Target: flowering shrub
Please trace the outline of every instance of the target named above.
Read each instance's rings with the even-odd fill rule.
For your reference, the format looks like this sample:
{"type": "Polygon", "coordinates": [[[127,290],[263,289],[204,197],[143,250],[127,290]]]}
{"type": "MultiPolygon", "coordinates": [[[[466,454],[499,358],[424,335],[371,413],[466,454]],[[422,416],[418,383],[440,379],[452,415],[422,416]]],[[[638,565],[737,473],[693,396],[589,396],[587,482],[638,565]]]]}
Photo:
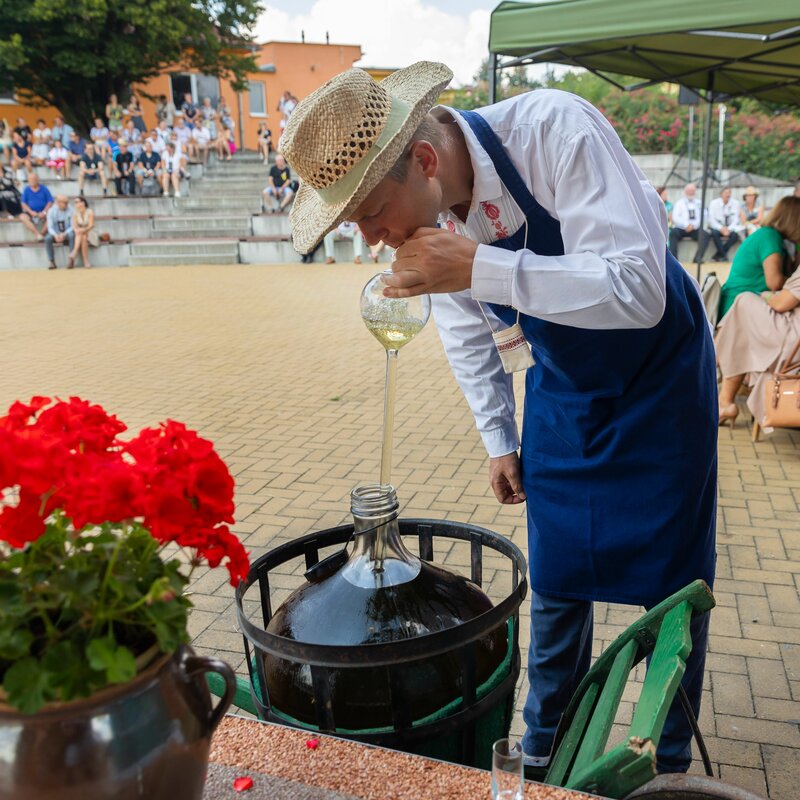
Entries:
{"type": "Polygon", "coordinates": [[[211,443],[179,423],[170,420],[127,441],[118,438],[126,426],[99,406],[77,398],[54,402],[37,396],[28,403],[14,403],[0,423],[0,678],[9,703],[30,714],[52,699],[64,701],[88,695],[106,685],[130,680],[137,672],[136,657],[148,651],[169,653],[188,640],[186,621],[191,602],[183,593],[194,568],[204,563],[214,568],[225,562],[233,586],[248,573],[248,554],[226,525],[233,522],[233,479],[211,443]],[[190,569],[184,576],[178,550],[186,554],[190,569]],[[167,547],[176,553],[167,559],[167,547]]]}

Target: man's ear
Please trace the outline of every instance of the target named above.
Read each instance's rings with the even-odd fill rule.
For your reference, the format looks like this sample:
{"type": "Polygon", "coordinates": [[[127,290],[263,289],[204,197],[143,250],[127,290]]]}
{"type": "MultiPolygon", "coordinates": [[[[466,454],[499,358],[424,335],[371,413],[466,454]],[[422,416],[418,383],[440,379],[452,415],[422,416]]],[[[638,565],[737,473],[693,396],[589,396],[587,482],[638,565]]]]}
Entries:
{"type": "Polygon", "coordinates": [[[421,140],[414,143],[411,148],[410,159],[413,166],[421,171],[422,175],[427,178],[435,177],[438,171],[439,160],[437,152],[431,143],[425,140],[421,140]]]}

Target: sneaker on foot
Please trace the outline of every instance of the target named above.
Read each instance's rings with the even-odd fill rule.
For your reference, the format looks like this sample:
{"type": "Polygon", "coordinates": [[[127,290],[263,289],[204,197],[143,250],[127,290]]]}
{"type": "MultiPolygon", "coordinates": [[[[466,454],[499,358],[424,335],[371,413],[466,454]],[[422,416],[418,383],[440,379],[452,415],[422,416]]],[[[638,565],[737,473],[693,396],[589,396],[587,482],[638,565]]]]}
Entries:
{"type": "Polygon", "coordinates": [[[176,191],[174,194],[174,197],[179,198],[181,197],[181,195],[180,191],[176,191]]]}
{"type": "Polygon", "coordinates": [[[53,270],[57,269],[57,266],[55,262],[53,261],[51,261],[48,267],[48,270],[53,270]]]}

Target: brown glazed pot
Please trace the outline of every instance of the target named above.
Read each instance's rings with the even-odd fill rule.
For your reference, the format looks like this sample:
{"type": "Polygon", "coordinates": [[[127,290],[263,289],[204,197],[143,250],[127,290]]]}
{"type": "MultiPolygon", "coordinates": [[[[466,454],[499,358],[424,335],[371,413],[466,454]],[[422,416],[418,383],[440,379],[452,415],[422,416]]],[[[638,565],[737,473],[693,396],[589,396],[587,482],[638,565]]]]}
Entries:
{"type": "Polygon", "coordinates": [[[232,669],[222,661],[195,655],[189,647],[181,647],[174,655],[161,657],[129,683],[104,689],[86,700],[50,704],[34,715],[26,715],[0,703],[0,800],[201,800],[204,786],[211,735],[232,702],[236,681],[232,669]],[[226,682],[226,694],[213,708],[205,677],[206,672],[218,672],[226,682]]]}

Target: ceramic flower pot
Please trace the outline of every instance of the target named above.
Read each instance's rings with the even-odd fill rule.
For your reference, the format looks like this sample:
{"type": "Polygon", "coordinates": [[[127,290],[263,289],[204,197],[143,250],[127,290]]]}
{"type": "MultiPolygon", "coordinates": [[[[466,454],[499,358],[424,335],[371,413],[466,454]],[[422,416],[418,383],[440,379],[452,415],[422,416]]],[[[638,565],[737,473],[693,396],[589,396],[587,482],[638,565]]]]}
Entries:
{"type": "Polygon", "coordinates": [[[24,715],[9,706],[0,704],[0,800],[177,800],[198,800],[202,797],[211,736],[231,702],[235,689],[235,675],[228,665],[218,660],[196,655],[185,646],[170,656],[163,656],[127,684],[109,687],[84,700],[50,704],[34,715],[24,715]],[[225,696],[213,708],[205,677],[206,672],[216,672],[225,679],[225,696]]]}

